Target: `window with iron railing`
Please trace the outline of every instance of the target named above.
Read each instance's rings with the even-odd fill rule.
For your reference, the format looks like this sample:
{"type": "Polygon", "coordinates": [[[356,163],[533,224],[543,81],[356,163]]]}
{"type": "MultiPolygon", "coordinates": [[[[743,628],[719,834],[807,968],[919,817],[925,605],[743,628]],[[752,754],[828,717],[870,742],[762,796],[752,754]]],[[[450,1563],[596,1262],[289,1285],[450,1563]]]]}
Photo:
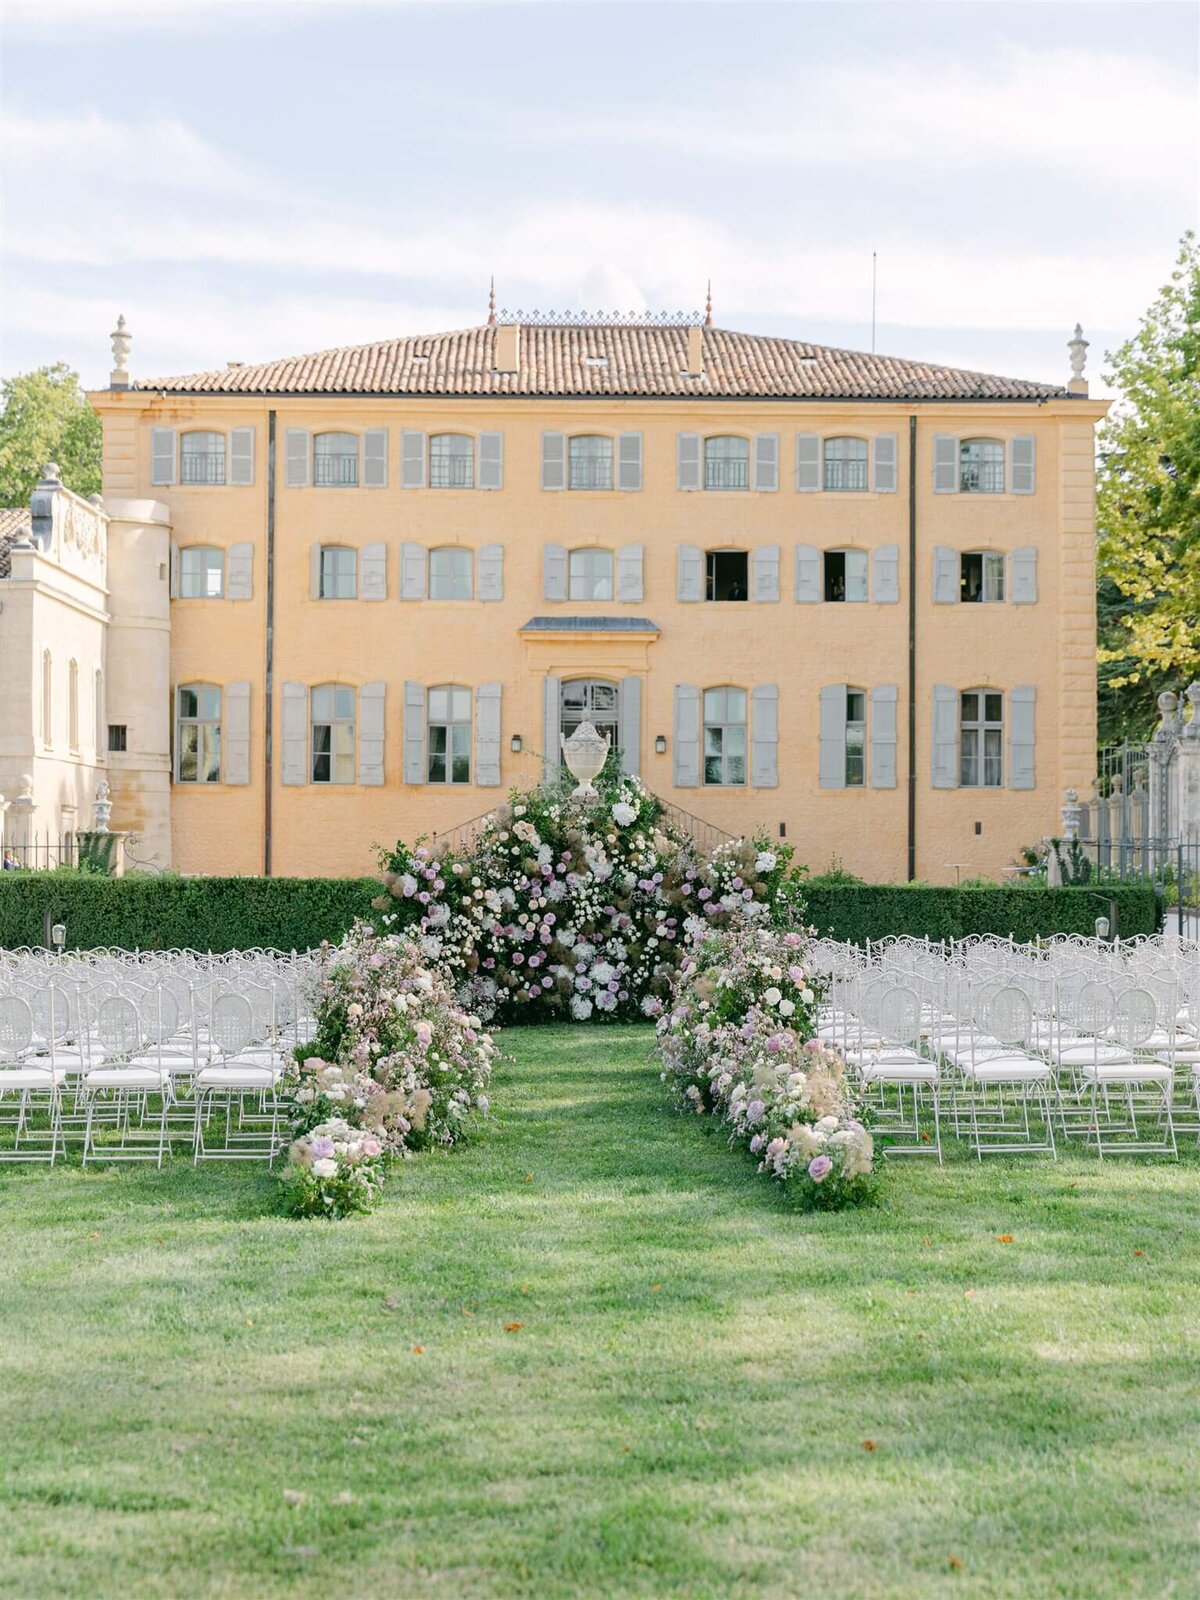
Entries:
{"type": "Polygon", "coordinates": [[[355,486],[358,482],[358,436],[346,433],[323,433],[315,436],[313,447],[313,481],[316,486],[355,486]]]}
{"type": "Polygon", "coordinates": [[[960,492],[1003,493],[1005,488],[1005,448],[1003,442],[987,440],[974,439],[961,441],[960,450],[960,492]]]}
{"type": "Polygon", "coordinates": [[[705,489],[710,490],[746,490],[749,486],[749,443],[746,439],[733,436],[716,436],[705,439],[705,489]]]}
{"type": "Polygon", "coordinates": [[[868,448],[865,440],[853,438],[830,438],[824,442],[824,487],[826,491],[838,492],[851,491],[865,491],[868,487],[868,448]]]}
{"type": "Polygon", "coordinates": [[[572,436],[569,442],[569,463],[568,486],[570,490],[611,490],[613,486],[613,441],[609,437],[597,435],[572,436]]]}
{"type": "Polygon", "coordinates": [[[194,431],[182,435],[180,443],[180,482],[185,485],[222,485],[226,482],[225,437],[221,432],[194,431]]]}
{"type": "Polygon", "coordinates": [[[470,436],[459,434],[435,434],[430,438],[429,483],[430,488],[472,488],[474,483],[474,439],[470,436]]]}

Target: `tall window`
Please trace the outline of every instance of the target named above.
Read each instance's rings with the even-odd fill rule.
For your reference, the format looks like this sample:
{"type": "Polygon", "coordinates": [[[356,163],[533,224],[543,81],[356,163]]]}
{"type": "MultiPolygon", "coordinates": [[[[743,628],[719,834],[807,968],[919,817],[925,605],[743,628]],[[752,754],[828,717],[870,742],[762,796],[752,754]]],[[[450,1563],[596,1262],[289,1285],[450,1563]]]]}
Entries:
{"type": "Polygon", "coordinates": [[[223,595],[224,572],[224,552],[220,548],[204,546],[191,546],[180,549],[180,597],[185,598],[219,598],[223,595]]]}
{"type": "Polygon", "coordinates": [[[225,451],[225,434],[216,432],[194,431],[182,434],[180,445],[180,482],[185,485],[223,485],[226,480],[225,451]]]}
{"type": "Polygon", "coordinates": [[[429,484],[430,488],[472,488],[474,480],[474,441],[471,436],[453,433],[433,434],[430,439],[429,484]]]}
{"type": "Polygon", "coordinates": [[[41,716],[43,744],[47,747],[51,747],[53,740],[53,679],[52,658],[49,650],[44,650],[42,658],[42,701],[41,716]]]}
{"type": "Polygon", "coordinates": [[[863,690],[848,688],[846,694],[845,747],[845,769],[844,780],[847,787],[865,786],[866,694],[863,690]]]}
{"type": "Polygon", "coordinates": [[[976,603],[1003,602],[1005,597],[1005,555],[1001,552],[964,552],[961,558],[960,597],[962,601],[976,603]]]}
{"type": "Polygon", "coordinates": [[[79,750],[79,707],[78,666],[75,660],[71,658],[68,669],[68,746],[73,753],[79,750]]]}
{"type": "Polygon", "coordinates": [[[352,599],[356,597],[357,566],[357,553],[353,548],[338,546],[321,547],[319,599],[352,599]]]}
{"type": "Polygon", "coordinates": [[[747,439],[731,436],[716,436],[705,439],[705,488],[709,490],[747,489],[749,485],[749,443],[747,439]]]}
{"type": "Polygon", "coordinates": [[[613,442],[610,437],[598,435],[572,436],[569,441],[569,464],[568,487],[572,490],[611,490],[613,486],[613,442]]]}
{"type": "Polygon", "coordinates": [[[220,754],[221,688],[215,685],[198,683],[180,686],[178,690],[176,779],[182,783],[220,782],[220,754]]]}
{"type": "Polygon", "coordinates": [[[330,432],[315,435],[313,449],[313,481],[316,486],[353,486],[358,484],[358,440],[355,434],[330,432]]]}
{"type": "Polygon", "coordinates": [[[453,686],[440,686],[428,690],[428,781],[432,784],[466,784],[470,781],[471,705],[470,689],[453,686]]]}
{"type": "Polygon", "coordinates": [[[104,752],[106,730],[105,723],[105,712],[103,694],[103,679],[101,669],[96,669],[94,673],[94,697],[93,702],[94,724],[94,748],[98,757],[104,752]]]}
{"type": "Polygon", "coordinates": [[[748,554],[744,551],[730,551],[717,550],[706,552],[706,600],[716,602],[748,600],[748,554]]]}
{"type": "Polygon", "coordinates": [[[356,692],[352,687],[329,684],[314,687],[310,698],[311,714],[312,782],[318,784],[348,784],[354,782],[356,746],[355,730],[356,692]]]}
{"type": "Polygon", "coordinates": [[[618,745],[618,692],[615,684],[600,680],[582,679],[564,681],[561,687],[561,705],[560,730],[564,738],[569,738],[583,722],[590,721],[601,736],[610,735],[613,749],[618,745]]]}
{"type": "Polygon", "coordinates": [[[745,690],[727,687],[705,690],[704,697],[704,785],[725,786],[745,785],[746,780],[747,698],[745,690]]]}
{"type": "Polygon", "coordinates": [[[568,594],[570,600],[613,600],[614,560],[612,551],[593,547],[571,550],[569,556],[568,579],[568,594]]]}
{"type": "Polygon", "coordinates": [[[1001,787],[1003,779],[1003,696],[1001,692],[979,690],[964,692],[961,696],[960,731],[960,784],[964,787],[1001,787]]]}
{"type": "Polygon", "coordinates": [[[868,487],[868,447],[866,441],[855,438],[842,437],[826,439],[824,446],[824,488],[828,491],[865,491],[868,487]]]}
{"type": "Polygon", "coordinates": [[[1005,448],[1002,442],[983,439],[971,439],[960,442],[960,488],[961,492],[1003,493],[1005,486],[1005,448]]]}
{"type": "Polygon", "coordinates": [[[868,556],[865,551],[853,550],[827,551],[824,556],[824,599],[828,602],[865,602],[868,598],[868,556]]]}
{"type": "Polygon", "coordinates": [[[473,551],[458,547],[441,547],[429,551],[429,596],[435,600],[471,600],[473,593],[473,551]]]}

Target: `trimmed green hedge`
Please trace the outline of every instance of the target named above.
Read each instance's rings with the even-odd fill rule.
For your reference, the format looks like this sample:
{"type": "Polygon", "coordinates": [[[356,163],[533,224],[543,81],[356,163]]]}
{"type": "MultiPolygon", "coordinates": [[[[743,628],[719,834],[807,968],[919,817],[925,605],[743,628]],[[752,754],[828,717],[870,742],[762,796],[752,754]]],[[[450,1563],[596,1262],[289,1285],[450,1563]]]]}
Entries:
{"type": "Polygon", "coordinates": [[[939,940],[992,933],[1024,942],[1059,933],[1093,934],[1096,917],[1108,915],[1108,900],[1117,901],[1119,935],[1123,938],[1156,933],[1161,923],[1160,903],[1152,884],[1126,882],[1100,888],[1045,888],[1003,885],[955,888],[913,884],[880,885],[828,883],[815,879],[800,887],[808,921],[823,934],[856,943],[902,934],[939,940]]]}
{"type": "MultiPolygon", "coordinates": [[[[258,947],[305,950],[323,939],[338,940],[357,916],[366,914],[379,885],[372,879],[106,877],[78,872],[0,874],[0,948],[42,943],[44,912],[66,925],[68,949],[110,945],[128,949],[190,948],[217,952],[258,947]]],[[[1110,897],[1117,901],[1121,937],[1155,932],[1160,922],[1159,902],[1152,885],[1125,883],[1101,890],[1002,886],[951,888],[911,885],[824,884],[819,878],[800,885],[807,918],[822,933],[857,942],[903,933],[937,939],[991,933],[1026,941],[1056,933],[1091,934],[1110,897]]]]}

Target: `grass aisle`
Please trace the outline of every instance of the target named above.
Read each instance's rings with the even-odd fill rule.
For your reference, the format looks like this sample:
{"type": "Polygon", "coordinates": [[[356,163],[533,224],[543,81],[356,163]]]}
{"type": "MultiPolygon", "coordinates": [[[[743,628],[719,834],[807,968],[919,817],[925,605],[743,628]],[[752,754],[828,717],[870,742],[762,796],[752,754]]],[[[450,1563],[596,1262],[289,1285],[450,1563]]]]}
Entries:
{"type": "Polygon", "coordinates": [[[887,1207],[867,1215],[797,1218],[720,1137],[664,1108],[644,1029],[557,1028],[508,1034],[515,1060],[497,1075],[494,1125],[462,1152],[420,1157],[397,1173],[377,1216],[332,1227],[266,1215],[273,1185],[256,1169],[0,1171],[0,1245],[5,1265],[0,1331],[0,1595],[167,1600],[311,1595],[481,1597],[774,1596],[1124,1600],[1196,1596],[1197,1311],[1200,1163],[1048,1161],[892,1169],[887,1207]]]}

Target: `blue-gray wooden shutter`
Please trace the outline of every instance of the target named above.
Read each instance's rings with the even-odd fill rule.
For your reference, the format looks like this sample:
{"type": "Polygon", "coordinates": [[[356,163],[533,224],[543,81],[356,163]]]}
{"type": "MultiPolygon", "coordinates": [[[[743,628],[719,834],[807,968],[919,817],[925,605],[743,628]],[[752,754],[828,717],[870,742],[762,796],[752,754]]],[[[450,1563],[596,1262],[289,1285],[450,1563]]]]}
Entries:
{"type": "Polygon", "coordinates": [[[1036,441],[1034,436],[1017,436],[1012,439],[1010,449],[1010,491],[1016,494],[1034,494],[1036,485],[1036,441]]]}
{"type": "Polygon", "coordinates": [[[400,557],[400,600],[405,601],[425,600],[427,593],[428,552],[424,545],[407,541],[402,543],[400,557]]]}
{"type": "Polygon", "coordinates": [[[696,491],[701,489],[701,440],[699,434],[682,432],[677,435],[677,489],[684,491],[696,491]]]}
{"type": "Polygon", "coordinates": [[[815,492],[821,489],[821,436],[810,434],[797,434],[795,439],[796,461],[796,489],[800,492],[815,492]]]}
{"type": "Polygon", "coordinates": [[[418,489],[425,487],[426,477],[426,436],[423,431],[406,429],[402,431],[401,476],[401,487],[405,489],[418,489]]]}
{"type": "Polygon", "coordinates": [[[425,782],[426,691],[423,684],[409,680],[404,685],[403,720],[402,736],[403,742],[403,783],[408,784],[421,784],[425,782]]]}
{"type": "Polygon", "coordinates": [[[308,690],[304,684],[290,681],[283,684],[281,711],[281,782],[285,785],[305,785],[308,781],[309,720],[308,715],[308,690]]]}
{"type": "Polygon", "coordinates": [[[364,487],[386,487],[388,479],[388,429],[368,429],[364,433],[363,478],[364,487]]]}
{"type": "Polygon", "coordinates": [[[618,471],[617,488],[622,491],[638,491],[642,490],[643,456],[643,441],[641,432],[629,432],[618,435],[618,471]]]}
{"type": "Polygon", "coordinates": [[[480,433],[478,440],[478,460],[477,481],[479,489],[493,491],[503,489],[503,467],[504,433],[499,431],[489,431],[480,433]]]}
{"type": "Polygon", "coordinates": [[[285,486],[290,487],[305,487],[309,482],[310,436],[307,430],[288,428],[285,435],[285,486]]]}
{"type": "Polygon", "coordinates": [[[542,736],[543,782],[549,786],[557,779],[561,766],[561,681],[558,677],[546,675],[543,680],[543,731],[542,736]]]}
{"type": "Polygon", "coordinates": [[[358,784],[365,786],[383,786],[385,779],[385,726],[386,684],[382,681],[374,681],[363,685],[358,693],[358,784]]]}
{"type": "Polygon", "coordinates": [[[934,493],[957,493],[960,486],[960,443],[956,436],[934,435],[933,477],[934,493]]]}
{"type": "Polygon", "coordinates": [[[221,781],[229,785],[247,785],[250,780],[250,706],[251,686],[248,681],[239,681],[225,685],[222,695],[221,738],[221,781]]]}
{"type": "Polygon", "coordinates": [[[679,545],[677,552],[677,599],[683,602],[699,602],[704,600],[705,578],[705,563],[704,552],[699,546],[679,545]]]}
{"type": "Polygon", "coordinates": [[[180,548],[176,541],[172,539],[170,543],[169,560],[169,597],[173,599],[180,597],[181,579],[181,559],[180,548]]]}
{"type": "Polygon", "coordinates": [[[896,685],[878,685],[871,689],[870,728],[871,786],[875,788],[895,788],[897,783],[896,751],[897,747],[897,713],[898,689],[896,685]]]}
{"type": "Polygon", "coordinates": [[[700,712],[700,689],[691,685],[676,685],[674,690],[673,767],[673,781],[676,788],[690,788],[699,786],[700,766],[699,718],[700,712]]]}
{"type": "Polygon", "coordinates": [[[877,603],[898,603],[900,597],[898,576],[899,562],[899,545],[893,544],[877,548],[871,555],[871,600],[877,603]]]}
{"type": "Polygon", "coordinates": [[[543,490],[561,491],[566,488],[566,438],[564,433],[555,431],[543,431],[541,438],[541,486],[543,490]]]}
{"type": "Polygon", "coordinates": [[[752,553],[751,584],[751,600],[758,602],[777,602],[780,598],[779,570],[780,566],[780,546],[766,546],[755,549],[752,553]]]}
{"type": "Polygon", "coordinates": [[[896,492],[898,485],[898,439],[895,433],[874,436],[873,445],[873,490],[878,493],[887,493],[896,492]]]}
{"type": "Polygon", "coordinates": [[[250,542],[239,542],[229,547],[226,553],[225,584],[225,597],[231,600],[248,601],[252,598],[254,545],[250,542]]]}
{"type": "Polygon", "coordinates": [[[321,586],[323,559],[323,546],[317,541],[310,548],[309,593],[310,599],[318,600],[322,597],[321,586]]]}
{"type": "Polygon", "coordinates": [[[489,544],[479,548],[476,559],[476,598],[482,602],[501,602],[504,597],[504,548],[502,544],[489,544]]]}
{"type": "Polygon", "coordinates": [[[751,785],[756,788],[773,788],[778,786],[777,754],[778,746],[778,687],[772,683],[753,687],[751,694],[751,785]]]}
{"type": "Polygon", "coordinates": [[[625,775],[637,776],[640,772],[642,682],[639,676],[627,676],[618,681],[618,743],[621,755],[620,760],[621,770],[625,775]]]}
{"type": "Polygon", "coordinates": [[[854,549],[846,549],[845,556],[844,596],[846,602],[864,602],[868,601],[869,561],[867,552],[854,549]]]}
{"type": "Polygon", "coordinates": [[[153,485],[173,485],[176,480],[176,433],[173,429],[153,428],[151,438],[151,475],[150,480],[153,485]]]}
{"type": "Polygon", "coordinates": [[[568,560],[566,548],[560,545],[547,543],[543,545],[543,598],[548,601],[566,601],[568,592],[568,560]]]}
{"type": "Polygon", "coordinates": [[[845,684],[822,687],[820,691],[819,752],[819,786],[823,789],[841,789],[845,787],[846,758],[846,723],[847,689],[845,684]]]}
{"type": "Polygon", "coordinates": [[[759,434],[754,436],[754,489],[761,492],[773,492],[779,489],[779,434],[759,434]]]}
{"type": "Polygon", "coordinates": [[[1036,547],[1022,547],[1013,551],[1010,558],[1009,597],[1012,604],[1032,604],[1037,602],[1037,561],[1038,553],[1036,547]]]}
{"type": "Polygon", "coordinates": [[[255,429],[250,426],[231,429],[230,442],[230,483],[234,486],[248,486],[253,484],[254,478],[255,429]]]}
{"type": "Polygon", "coordinates": [[[616,597],[618,601],[640,603],[644,597],[643,577],[644,559],[644,547],[640,544],[630,544],[617,548],[617,573],[616,597]]]}
{"type": "Polygon", "coordinates": [[[937,546],[934,551],[933,568],[933,601],[937,604],[956,603],[960,600],[961,584],[961,560],[959,551],[949,547],[937,546]]]}
{"type": "Polygon", "coordinates": [[[1008,698],[1009,734],[1008,745],[1008,759],[1009,765],[1008,786],[1012,789],[1035,789],[1036,702],[1037,691],[1035,686],[1023,686],[1011,689],[1008,698]]]}
{"type": "Polygon", "coordinates": [[[359,597],[365,601],[384,601],[387,596],[388,545],[384,542],[373,542],[362,547],[359,560],[359,597]]]}
{"type": "Polygon", "coordinates": [[[502,686],[500,682],[486,682],[477,688],[475,696],[475,762],[474,781],[477,786],[496,787],[500,784],[502,686]]]}
{"type": "Polygon", "coordinates": [[[958,788],[959,698],[958,691],[952,687],[934,684],[932,691],[931,751],[932,763],[932,787],[943,789],[958,788]]]}
{"type": "Polygon", "coordinates": [[[795,553],[795,598],[798,603],[816,603],[821,601],[821,552],[815,547],[808,545],[797,545],[795,553]]]}

